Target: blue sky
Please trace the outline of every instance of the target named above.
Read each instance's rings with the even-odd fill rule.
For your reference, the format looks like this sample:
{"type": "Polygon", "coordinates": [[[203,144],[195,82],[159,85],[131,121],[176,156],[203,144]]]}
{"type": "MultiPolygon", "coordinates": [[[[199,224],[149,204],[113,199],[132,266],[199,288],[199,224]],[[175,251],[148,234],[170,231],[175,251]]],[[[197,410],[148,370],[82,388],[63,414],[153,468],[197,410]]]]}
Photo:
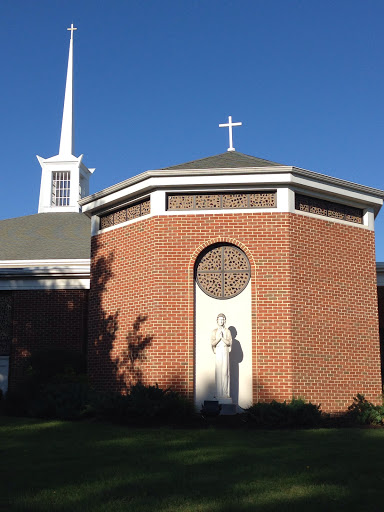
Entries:
{"type": "MultiPolygon", "coordinates": [[[[0,219],[37,213],[41,169],[34,155],[49,157],[58,153],[69,40],[67,29],[73,21],[76,27],[74,53],[75,101],[75,155],[84,154],[84,164],[95,168],[90,191],[94,192],[148,169],[155,169],[223,152],[228,148],[227,130],[217,127],[231,115],[244,126],[234,129],[234,145],[238,151],[284,164],[297,166],[377,188],[383,188],[382,151],[384,137],[383,64],[384,33],[383,28],[384,4],[383,0],[174,0],[109,1],[85,0],[4,0],[0,3],[2,75],[0,82],[0,139],[2,147],[0,202],[0,219]]],[[[377,259],[384,262],[384,208],[377,220],[377,259]]]]}

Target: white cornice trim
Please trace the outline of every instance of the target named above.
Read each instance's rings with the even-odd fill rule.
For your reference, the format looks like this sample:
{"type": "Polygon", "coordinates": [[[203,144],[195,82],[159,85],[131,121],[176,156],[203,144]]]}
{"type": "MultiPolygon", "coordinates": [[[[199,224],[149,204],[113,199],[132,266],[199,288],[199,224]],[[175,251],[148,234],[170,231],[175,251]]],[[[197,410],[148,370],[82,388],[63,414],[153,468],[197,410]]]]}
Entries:
{"type": "Polygon", "coordinates": [[[51,259],[49,260],[0,260],[0,290],[49,290],[72,289],[90,289],[90,259],[51,259]]]}
{"type": "Polygon", "coordinates": [[[28,279],[21,279],[17,278],[9,279],[4,279],[0,278],[0,290],[4,291],[29,290],[52,290],[85,289],[83,290],[90,289],[90,279],[76,279],[78,278],[66,279],[56,278],[50,279],[44,278],[38,279],[34,278],[28,279]]]}
{"type": "Polygon", "coordinates": [[[90,259],[89,258],[85,259],[41,259],[9,260],[0,260],[0,268],[29,269],[43,269],[62,268],[63,271],[76,268],[80,268],[85,269],[90,267],[90,259]]]}
{"type": "Polygon", "coordinates": [[[327,183],[375,196],[384,199],[384,191],[379,189],[369,187],[319,173],[291,166],[268,166],[270,167],[234,168],[203,169],[173,170],[149,170],[103,190],[80,200],[79,205],[84,206],[89,204],[113,193],[121,190],[149,179],[158,177],[165,178],[169,177],[208,176],[247,175],[280,174],[289,173],[295,176],[302,176],[320,182],[327,183]]]}
{"type": "Polygon", "coordinates": [[[290,187],[295,186],[300,188],[303,192],[308,191],[315,195],[324,193],[332,197],[332,200],[344,199],[346,203],[353,202],[359,204],[361,208],[372,208],[376,217],[383,203],[384,191],[364,186],[312,172],[292,167],[283,166],[257,168],[227,169],[168,170],[148,171],[98,193],[83,199],[78,203],[82,205],[83,213],[89,216],[96,215],[159,190],[168,191],[177,190],[187,191],[193,189],[211,189],[218,191],[230,188],[237,189],[249,188],[261,190],[268,188],[290,187]]]}

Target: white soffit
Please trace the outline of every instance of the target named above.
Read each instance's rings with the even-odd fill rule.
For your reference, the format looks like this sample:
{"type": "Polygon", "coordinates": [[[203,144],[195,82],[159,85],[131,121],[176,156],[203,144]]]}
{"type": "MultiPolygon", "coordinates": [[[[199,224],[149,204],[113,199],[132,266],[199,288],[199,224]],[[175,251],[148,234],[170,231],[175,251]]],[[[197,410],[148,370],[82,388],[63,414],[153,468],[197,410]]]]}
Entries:
{"type": "Polygon", "coordinates": [[[320,191],[333,196],[347,198],[373,206],[377,213],[383,203],[384,191],[368,187],[321,174],[292,167],[283,166],[279,167],[270,167],[231,169],[163,170],[148,171],[85,198],[79,201],[83,212],[90,216],[98,211],[134,197],[161,188],[183,188],[187,190],[192,187],[226,187],[230,186],[237,187],[272,187],[280,185],[297,186],[302,189],[314,192],[320,191]]]}
{"type": "Polygon", "coordinates": [[[0,290],[29,289],[89,289],[90,285],[90,259],[77,260],[0,260],[0,290]]]}

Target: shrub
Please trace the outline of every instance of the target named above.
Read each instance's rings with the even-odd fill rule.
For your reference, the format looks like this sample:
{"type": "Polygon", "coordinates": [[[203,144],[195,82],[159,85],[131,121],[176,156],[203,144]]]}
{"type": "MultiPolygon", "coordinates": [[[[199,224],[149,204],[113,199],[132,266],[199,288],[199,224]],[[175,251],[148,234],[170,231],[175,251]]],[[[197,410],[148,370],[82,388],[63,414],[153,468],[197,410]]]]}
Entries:
{"type": "Polygon", "coordinates": [[[27,411],[29,416],[44,418],[56,418],[64,420],[76,420],[81,418],[87,414],[90,397],[90,390],[86,379],[73,376],[58,375],[42,386],[36,396],[29,402],[27,411]]]}
{"type": "Polygon", "coordinates": [[[75,419],[81,417],[85,412],[89,394],[89,388],[86,382],[85,371],[85,358],[83,354],[59,349],[50,349],[33,352],[27,362],[27,370],[22,380],[13,389],[8,392],[5,407],[6,413],[14,415],[26,415],[46,418],[75,419]]]}
{"type": "Polygon", "coordinates": [[[321,414],[320,405],[315,405],[309,402],[307,403],[302,399],[298,399],[292,398],[291,402],[279,402],[274,400],[269,403],[259,402],[251,406],[247,411],[249,420],[257,426],[265,428],[292,428],[296,427],[309,428],[318,426],[321,421],[321,414]]]}
{"type": "Polygon", "coordinates": [[[348,407],[348,411],[347,416],[352,422],[359,424],[373,425],[377,425],[384,424],[384,405],[375,405],[365,399],[364,395],[358,393],[357,396],[353,398],[353,402],[351,406],[348,407]]]}
{"type": "Polygon", "coordinates": [[[27,373],[17,385],[9,389],[6,397],[4,409],[7,414],[17,416],[28,416],[28,406],[31,401],[37,394],[39,390],[39,384],[35,377],[27,373]]]}
{"type": "Polygon", "coordinates": [[[124,423],[130,416],[130,412],[131,408],[130,403],[130,397],[127,395],[123,395],[117,392],[106,392],[102,393],[95,393],[92,401],[91,406],[94,411],[96,416],[100,418],[124,423]]]}
{"type": "Polygon", "coordinates": [[[165,422],[169,421],[176,422],[183,421],[192,416],[194,412],[194,408],[190,401],[170,389],[165,389],[159,388],[157,384],[154,386],[146,386],[140,382],[131,387],[127,395],[122,395],[119,393],[106,393],[98,394],[94,403],[96,414],[104,418],[122,422],[138,422],[142,423],[165,422]]]}
{"type": "Polygon", "coordinates": [[[86,373],[86,359],[84,354],[72,351],[60,349],[50,349],[46,350],[41,350],[33,352],[28,360],[29,366],[28,374],[40,383],[47,383],[58,375],[80,375],[86,373]]]}

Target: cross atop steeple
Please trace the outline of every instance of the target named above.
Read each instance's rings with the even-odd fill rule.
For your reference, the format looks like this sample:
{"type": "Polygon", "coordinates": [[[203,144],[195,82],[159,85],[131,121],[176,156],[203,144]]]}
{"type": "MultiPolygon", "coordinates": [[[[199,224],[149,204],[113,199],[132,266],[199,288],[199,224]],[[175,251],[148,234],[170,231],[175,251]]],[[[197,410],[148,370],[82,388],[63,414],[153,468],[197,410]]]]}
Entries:
{"type": "Polygon", "coordinates": [[[77,30],[77,28],[74,28],[73,23],[72,23],[70,28],[67,28],[68,31],[71,31],[71,41],[73,38],[73,31],[77,30]]]}

